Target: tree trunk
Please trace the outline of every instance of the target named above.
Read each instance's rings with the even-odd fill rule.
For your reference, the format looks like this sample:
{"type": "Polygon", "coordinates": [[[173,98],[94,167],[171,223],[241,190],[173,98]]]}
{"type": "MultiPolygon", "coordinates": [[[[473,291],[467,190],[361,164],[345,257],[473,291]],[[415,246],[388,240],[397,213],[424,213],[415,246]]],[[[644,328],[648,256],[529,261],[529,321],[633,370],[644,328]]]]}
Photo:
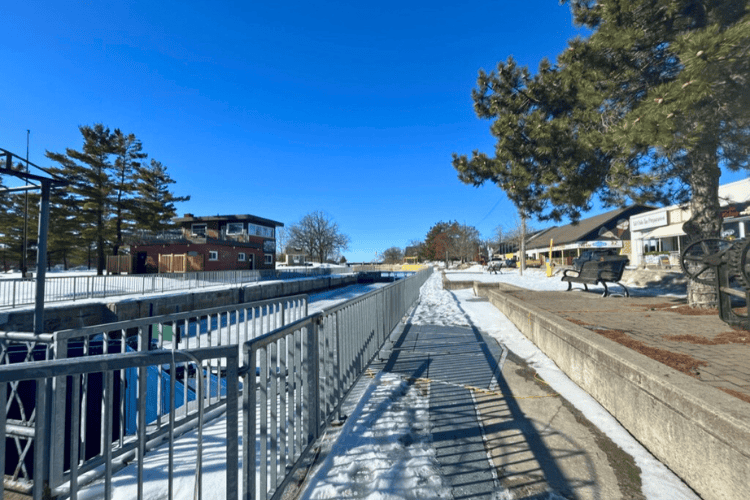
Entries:
{"type": "MultiPolygon", "coordinates": [[[[719,180],[721,173],[716,156],[716,147],[709,145],[691,152],[688,162],[691,172],[690,181],[692,190],[691,207],[691,219],[683,225],[683,229],[692,241],[705,238],[721,238],[721,226],[722,222],[718,196],[719,180]]],[[[718,292],[714,286],[702,284],[689,280],[687,292],[689,307],[705,309],[718,307],[718,292]]]]}
{"type": "Polygon", "coordinates": [[[526,215],[522,211],[520,215],[521,219],[521,230],[520,253],[520,276],[522,276],[526,266],[526,254],[525,256],[526,248],[526,241],[525,243],[526,235],[526,215]]]}

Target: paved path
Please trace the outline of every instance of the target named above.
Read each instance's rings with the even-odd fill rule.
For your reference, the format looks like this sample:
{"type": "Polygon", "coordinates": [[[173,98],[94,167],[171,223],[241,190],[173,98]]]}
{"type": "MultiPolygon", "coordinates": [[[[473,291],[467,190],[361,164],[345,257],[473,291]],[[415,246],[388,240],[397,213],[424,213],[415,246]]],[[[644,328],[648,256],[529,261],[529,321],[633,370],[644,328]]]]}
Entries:
{"type": "MultiPolygon", "coordinates": [[[[595,293],[578,291],[560,292],[517,290],[505,290],[510,294],[520,299],[594,331],[616,330],[647,346],[665,351],[689,356],[702,363],[687,371],[699,380],[737,396],[750,402],[750,332],[735,329],[723,322],[713,310],[697,316],[687,309],[685,299],[670,297],[643,298],[601,297],[595,293]]],[[[658,359],[659,352],[652,356],[658,359]]]]}
{"type": "MultiPolygon", "coordinates": [[[[552,391],[523,361],[473,326],[467,317],[468,326],[449,326],[408,323],[397,328],[376,360],[369,367],[369,375],[378,379],[396,376],[429,396],[429,433],[396,431],[400,446],[432,447],[435,465],[426,464],[422,480],[430,480],[433,469],[437,471],[440,483],[449,489],[430,490],[427,495],[397,491],[395,498],[438,498],[496,500],[511,498],[537,500],[554,498],[642,500],[640,478],[632,458],[617,447],[568,402],[552,391]]],[[[314,474],[303,498],[390,498],[393,491],[372,486],[382,481],[367,473],[362,477],[366,484],[355,483],[344,489],[331,490],[340,472],[361,468],[360,459],[368,452],[361,447],[360,428],[387,426],[394,419],[384,418],[374,422],[368,408],[374,404],[395,408],[410,404],[409,390],[402,389],[389,397],[363,403],[346,403],[344,412],[350,416],[343,428],[332,429],[318,463],[333,460],[335,471],[314,474]],[[341,442],[353,443],[352,449],[341,449],[341,442]]],[[[408,462],[396,461],[385,475],[385,482],[404,475],[414,475],[408,462]]],[[[365,384],[354,393],[366,391],[365,384]]]]}
{"type": "Polygon", "coordinates": [[[372,369],[398,374],[411,379],[430,379],[429,400],[429,410],[433,444],[443,477],[451,487],[454,499],[494,499],[493,494],[501,489],[484,446],[483,433],[469,386],[484,389],[496,388],[500,368],[499,363],[503,356],[503,350],[493,339],[488,341],[478,332],[471,328],[428,325],[417,325],[407,324],[402,331],[391,337],[396,339],[390,350],[386,347],[381,356],[385,360],[371,364],[372,369]]]}

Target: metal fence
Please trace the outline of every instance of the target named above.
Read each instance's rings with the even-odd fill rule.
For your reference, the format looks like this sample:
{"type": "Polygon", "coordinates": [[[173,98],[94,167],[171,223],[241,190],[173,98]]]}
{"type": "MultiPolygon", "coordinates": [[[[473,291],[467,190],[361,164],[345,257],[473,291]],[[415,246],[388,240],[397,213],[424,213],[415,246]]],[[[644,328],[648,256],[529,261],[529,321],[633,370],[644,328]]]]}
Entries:
{"type": "MultiPolygon", "coordinates": [[[[309,317],[306,296],[149,318],[71,330],[30,338],[30,334],[5,334],[0,353],[2,363],[38,359],[54,360],[0,366],[0,401],[9,401],[0,415],[0,428],[4,432],[2,460],[16,460],[15,486],[26,486],[37,500],[46,494],[76,497],[79,486],[104,477],[104,498],[108,498],[113,473],[133,457],[138,461],[138,499],[143,497],[143,457],[147,449],[168,439],[171,447],[178,432],[199,424],[201,412],[227,412],[227,448],[226,464],[237,464],[238,437],[243,444],[242,490],[239,486],[237,467],[227,466],[227,499],[242,491],[243,498],[276,499],[324,427],[338,414],[342,401],[389,334],[419,296],[419,288],[431,273],[430,269],[309,317]],[[238,408],[234,387],[243,373],[243,433],[237,432],[238,408]],[[244,364],[236,367],[241,348],[244,364]]],[[[171,450],[168,471],[170,489],[174,470],[171,450]]]]}
{"type": "MultiPolygon", "coordinates": [[[[203,288],[221,285],[238,285],[266,280],[281,279],[290,279],[338,274],[348,274],[352,272],[348,267],[332,267],[330,268],[290,268],[275,270],[256,270],[212,271],[139,275],[113,275],[91,276],[45,277],[45,303],[100,298],[133,294],[145,294],[203,288]]],[[[34,277],[20,279],[0,279],[0,307],[16,307],[35,304],[36,283],[34,277]]]]}
{"type": "MultiPolygon", "coordinates": [[[[34,500],[62,495],[76,500],[80,485],[103,477],[103,498],[110,499],[112,495],[112,475],[132,460],[137,459],[138,499],[143,498],[145,453],[167,440],[169,458],[167,484],[168,498],[173,498],[175,439],[186,429],[186,424],[196,420],[201,430],[205,412],[212,408],[199,403],[211,395],[206,388],[210,383],[208,366],[213,362],[221,362],[227,368],[223,375],[226,387],[224,401],[227,418],[226,432],[227,460],[238,461],[238,407],[239,355],[236,345],[168,352],[163,351],[102,355],[78,359],[66,359],[11,365],[0,368],[0,401],[7,400],[9,387],[25,382],[35,401],[36,425],[28,430],[34,437],[34,477],[48,477],[48,453],[55,450],[56,432],[66,432],[70,444],[65,457],[68,467],[61,483],[55,488],[48,482],[35,481],[33,492],[34,500]],[[146,419],[149,396],[147,392],[148,368],[167,366],[171,374],[177,371],[178,364],[195,363],[196,400],[199,404],[185,405],[183,414],[171,410],[166,420],[160,419],[157,425],[149,425],[146,419]],[[116,379],[129,370],[137,371],[137,397],[135,404],[138,417],[135,432],[112,443],[107,437],[112,435],[116,421],[115,414],[118,407],[116,379]],[[100,378],[102,410],[99,428],[100,440],[92,454],[86,442],[86,388],[95,376],[100,378]],[[69,412],[56,412],[52,386],[63,382],[70,386],[69,412]]],[[[238,470],[228,466],[226,473],[226,499],[236,499],[238,491],[238,470]]],[[[201,441],[199,438],[196,457],[196,494],[201,497],[201,441]]],[[[7,431],[13,409],[0,404],[0,428],[7,431]]],[[[0,469],[5,470],[7,438],[0,441],[0,469]]],[[[175,377],[170,382],[171,394],[175,395],[175,377]]],[[[4,484],[0,481],[0,498],[4,498],[4,484]]],[[[176,405],[176,397],[169,399],[176,405]]]]}
{"type": "MultiPolygon", "coordinates": [[[[68,330],[38,336],[22,332],[0,332],[0,365],[16,365],[33,361],[85,357],[135,351],[175,352],[219,346],[232,346],[240,355],[242,343],[307,316],[308,300],[307,294],[282,298],[166,315],[68,330]]],[[[37,452],[33,430],[39,417],[31,386],[27,383],[15,383],[10,386],[9,396],[11,416],[4,436],[15,446],[8,457],[15,462],[12,473],[6,480],[18,490],[27,491],[35,484],[32,480],[37,452]]],[[[158,365],[149,371],[148,389],[156,403],[149,408],[148,422],[160,430],[164,416],[179,411],[186,412],[195,398],[190,369],[180,364],[175,372],[158,365]],[[169,402],[169,394],[175,394],[171,384],[176,382],[181,401],[169,402]]],[[[86,376],[81,387],[81,456],[83,473],[98,465],[89,461],[99,448],[91,440],[100,441],[101,417],[108,409],[110,402],[103,400],[100,377],[92,381],[86,376]]],[[[119,446],[126,446],[127,437],[132,435],[136,426],[135,374],[120,370],[114,382],[117,394],[112,432],[119,446]]],[[[49,422],[51,447],[44,453],[48,461],[44,472],[53,490],[65,482],[64,467],[68,456],[65,450],[70,447],[68,436],[61,427],[68,424],[63,420],[49,422]]],[[[223,403],[225,398],[222,374],[227,368],[218,361],[208,363],[203,369],[209,377],[206,401],[210,409],[223,403]]],[[[52,382],[49,405],[53,414],[65,414],[70,408],[70,387],[64,379],[52,382]]]]}
{"type": "Polygon", "coordinates": [[[245,371],[243,399],[244,408],[259,408],[244,415],[242,443],[259,443],[260,455],[256,456],[256,446],[243,446],[243,499],[278,500],[302,460],[322,431],[335,418],[339,418],[339,411],[344,399],[392,331],[418,298],[420,288],[432,272],[431,268],[415,275],[301,320],[244,344],[245,371]]]}

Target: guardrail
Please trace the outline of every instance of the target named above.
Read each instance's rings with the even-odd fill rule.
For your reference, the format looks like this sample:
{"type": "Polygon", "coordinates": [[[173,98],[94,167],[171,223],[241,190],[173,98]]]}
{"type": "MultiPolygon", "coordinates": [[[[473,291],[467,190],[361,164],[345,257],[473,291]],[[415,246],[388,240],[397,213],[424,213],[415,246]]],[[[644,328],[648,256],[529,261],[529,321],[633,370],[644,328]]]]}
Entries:
{"type": "MultiPolygon", "coordinates": [[[[146,452],[167,441],[169,449],[168,482],[168,498],[173,498],[175,438],[185,431],[191,421],[197,420],[201,430],[205,411],[211,409],[211,405],[196,404],[189,408],[185,404],[185,413],[180,417],[172,410],[163,426],[149,426],[146,420],[148,401],[146,386],[148,368],[168,366],[171,373],[176,373],[177,363],[195,363],[196,398],[199,403],[211,394],[203,391],[208,382],[210,361],[222,362],[226,368],[224,375],[225,385],[227,460],[238,460],[238,388],[239,354],[236,346],[224,346],[172,352],[162,351],[92,356],[82,359],[64,359],[4,366],[0,368],[0,402],[7,399],[9,388],[26,381],[35,399],[36,425],[30,430],[34,437],[34,456],[33,469],[35,477],[48,477],[47,453],[54,449],[55,431],[69,428],[70,444],[67,458],[69,467],[60,485],[45,484],[35,481],[33,499],[63,495],[76,499],[80,485],[104,477],[103,498],[110,499],[112,495],[112,475],[133,459],[137,459],[138,498],[143,498],[144,459],[146,452]],[[137,395],[136,408],[138,419],[136,432],[111,445],[106,436],[112,435],[116,403],[116,378],[127,370],[137,370],[137,395]],[[101,440],[94,454],[87,454],[85,435],[86,412],[81,412],[81,406],[85,408],[86,388],[94,374],[101,379],[102,389],[101,440]],[[63,381],[71,386],[70,412],[52,412],[54,400],[48,397],[52,385],[63,381]],[[57,424],[57,429],[52,429],[51,424],[57,424]]],[[[236,500],[238,491],[238,468],[226,467],[226,498],[236,500]]],[[[199,499],[201,494],[201,442],[199,438],[196,462],[196,491],[199,499]]],[[[7,432],[9,421],[6,405],[0,405],[0,429],[7,432]]],[[[0,470],[5,470],[6,447],[7,439],[1,439],[0,444],[0,470]]],[[[175,382],[172,376],[170,384],[171,394],[175,394],[175,382]]],[[[0,481],[0,498],[4,498],[4,484],[0,481]]]]}
{"type": "MultiPolygon", "coordinates": [[[[334,268],[294,268],[271,270],[205,271],[199,272],[138,275],[113,275],[91,276],[45,277],[45,303],[79,300],[136,294],[145,294],[203,288],[220,285],[238,285],[266,280],[281,279],[291,279],[353,272],[344,266],[334,268]]],[[[34,278],[0,279],[0,307],[18,307],[35,304],[36,283],[34,278]]]]}
{"type": "MultiPolygon", "coordinates": [[[[20,483],[39,500],[46,492],[75,498],[79,488],[97,477],[105,477],[105,497],[109,499],[112,473],[133,456],[138,462],[139,499],[143,490],[143,459],[146,448],[168,437],[171,444],[179,429],[198,424],[199,411],[227,412],[227,418],[237,422],[239,409],[231,387],[243,373],[242,484],[243,498],[276,499],[325,426],[339,416],[341,403],[390,333],[418,297],[420,288],[432,272],[432,268],[311,316],[306,315],[307,299],[291,307],[273,301],[162,316],[71,330],[30,338],[31,334],[7,333],[0,352],[3,361],[56,357],[53,361],[0,365],[0,401],[8,401],[8,413],[0,412],[0,429],[4,434],[2,456],[4,472],[6,454],[17,461],[16,471],[22,470],[20,483]],[[188,364],[189,355],[199,360],[192,372],[188,364]],[[241,348],[244,364],[239,368],[234,365],[241,348]],[[205,391],[194,392],[199,379],[204,381],[205,391]],[[138,367],[137,375],[128,371],[134,362],[138,367]],[[258,443],[260,452],[256,457],[255,447],[247,443],[258,443]],[[11,345],[22,346],[18,353],[10,349],[11,345]],[[128,394],[136,387],[136,399],[128,394]],[[138,339],[133,348],[130,339],[138,339]],[[140,352],[125,352],[137,348],[140,352]]],[[[228,422],[226,464],[237,464],[238,429],[228,422]]],[[[227,467],[227,498],[235,498],[238,491],[237,468],[227,467]]],[[[171,486],[174,465],[170,457],[168,472],[171,486]]]]}
{"type": "MultiPolygon", "coordinates": [[[[0,332],[0,364],[17,366],[28,361],[71,358],[80,359],[99,354],[125,353],[131,351],[165,350],[179,352],[184,350],[231,345],[240,355],[242,343],[307,316],[308,295],[299,295],[283,298],[166,315],[68,330],[38,336],[25,332],[0,332]]],[[[12,416],[5,434],[15,445],[15,452],[8,456],[17,462],[8,481],[17,489],[28,490],[32,487],[32,467],[36,454],[35,436],[28,431],[36,425],[38,416],[32,390],[24,382],[11,385],[10,394],[12,416]]],[[[175,381],[179,382],[181,401],[175,403],[186,411],[191,400],[190,371],[180,364],[176,373],[157,366],[151,370],[148,388],[155,396],[155,404],[148,409],[148,421],[161,428],[161,418],[170,413],[172,407],[166,395],[175,393],[168,386],[175,381]]],[[[135,405],[135,374],[121,371],[115,381],[118,396],[116,402],[117,410],[112,432],[119,446],[125,446],[125,441],[137,426],[135,405]]],[[[86,450],[92,448],[87,435],[98,439],[99,420],[95,415],[103,415],[107,410],[98,379],[91,382],[85,376],[81,391],[81,404],[85,409],[81,422],[82,436],[81,440],[82,460],[87,460],[86,450]]],[[[44,453],[49,462],[46,469],[53,488],[64,482],[65,449],[71,445],[60,426],[65,424],[63,420],[50,423],[52,448],[44,453]]],[[[227,367],[210,362],[206,370],[211,374],[207,404],[223,404],[221,372],[227,367]]],[[[55,415],[67,412],[69,385],[63,380],[57,380],[51,388],[50,404],[55,415]]]]}
{"type": "Polygon", "coordinates": [[[254,411],[244,414],[242,443],[259,443],[260,456],[256,456],[256,446],[243,446],[243,465],[244,499],[278,500],[300,463],[322,431],[334,418],[338,418],[341,405],[346,396],[395,327],[418,298],[420,288],[432,272],[431,268],[409,278],[393,283],[381,289],[298,321],[264,336],[248,341],[244,347],[245,370],[243,408],[258,408],[258,417],[254,411]]]}

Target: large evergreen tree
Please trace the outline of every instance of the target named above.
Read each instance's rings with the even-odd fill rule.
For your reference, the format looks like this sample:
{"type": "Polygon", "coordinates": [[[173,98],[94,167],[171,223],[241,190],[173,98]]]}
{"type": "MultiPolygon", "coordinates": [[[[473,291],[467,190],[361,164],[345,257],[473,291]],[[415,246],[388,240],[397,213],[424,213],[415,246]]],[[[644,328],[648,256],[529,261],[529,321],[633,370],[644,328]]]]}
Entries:
{"type": "Polygon", "coordinates": [[[111,175],[114,166],[113,161],[117,148],[115,135],[106,127],[101,124],[97,124],[92,127],[88,126],[78,127],[85,140],[81,152],[67,147],[65,154],[46,152],[47,157],[61,165],[51,171],[69,180],[68,191],[80,204],[78,208],[78,219],[84,241],[93,242],[97,253],[97,273],[102,275],[105,267],[105,249],[113,239],[112,227],[113,199],[116,192],[116,185],[111,175]]]}
{"type": "Polygon", "coordinates": [[[123,243],[123,235],[126,230],[131,229],[135,204],[133,198],[136,192],[137,176],[141,167],[141,160],[145,159],[147,155],[142,151],[142,143],[132,134],[124,134],[117,128],[113,135],[113,143],[116,156],[114,161],[112,174],[115,192],[113,198],[113,218],[114,230],[113,255],[118,255],[119,248],[123,243]]]}
{"type": "MultiPolygon", "coordinates": [[[[573,40],[553,65],[543,60],[535,76],[510,59],[489,74],[481,72],[473,96],[478,117],[493,120],[491,131],[498,141],[493,158],[475,151],[471,158],[455,155],[453,163],[462,181],[477,184],[490,180],[503,188],[522,213],[558,220],[566,216],[576,221],[597,196],[607,205],[641,202],[690,202],[693,218],[683,229],[694,237],[719,237],[720,223],[718,188],[721,164],[731,169],[749,168],[750,118],[746,88],[750,41],[750,19],[747,0],[571,0],[571,6],[576,22],[592,30],[590,38],[573,40]]],[[[691,283],[690,304],[711,304],[713,293],[691,283]]]]}
{"type": "Polygon", "coordinates": [[[171,221],[176,215],[176,208],[175,203],[188,201],[191,196],[175,196],[170,190],[170,185],[176,183],[167,173],[167,167],[158,161],[151,159],[150,164],[138,167],[137,198],[134,203],[134,219],[138,228],[154,232],[159,232],[172,227],[171,221]]]}

